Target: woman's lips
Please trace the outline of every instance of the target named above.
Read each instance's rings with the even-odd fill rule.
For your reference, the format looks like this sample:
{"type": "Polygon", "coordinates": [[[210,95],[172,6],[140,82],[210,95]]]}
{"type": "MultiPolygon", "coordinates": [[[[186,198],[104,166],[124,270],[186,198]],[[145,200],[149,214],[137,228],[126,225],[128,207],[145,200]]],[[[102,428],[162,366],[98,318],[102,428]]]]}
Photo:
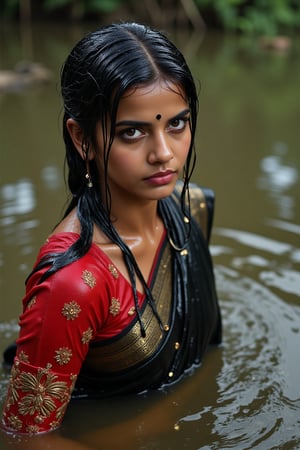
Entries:
{"type": "Polygon", "coordinates": [[[149,177],[145,178],[145,181],[150,184],[157,186],[161,186],[167,184],[168,184],[172,181],[174,177],[176,172],[175,172],[171,170],[167,170],[165,171],[161,171],[154,174],[149,177]]]}

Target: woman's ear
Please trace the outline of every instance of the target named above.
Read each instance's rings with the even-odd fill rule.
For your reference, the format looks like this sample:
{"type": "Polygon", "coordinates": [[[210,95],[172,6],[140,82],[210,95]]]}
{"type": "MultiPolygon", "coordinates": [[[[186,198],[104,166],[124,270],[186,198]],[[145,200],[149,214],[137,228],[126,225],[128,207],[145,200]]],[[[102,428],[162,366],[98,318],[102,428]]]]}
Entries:
{"type": "Polygon", "coordinates": [[[73,119],[69,118],[66,123],[66,126],[75,147],[83,160],[90,160],[94,159],[94,152],[90,147],[85,144],[84,139],[84,134],[82,129],[78,123],[73,119]]]}

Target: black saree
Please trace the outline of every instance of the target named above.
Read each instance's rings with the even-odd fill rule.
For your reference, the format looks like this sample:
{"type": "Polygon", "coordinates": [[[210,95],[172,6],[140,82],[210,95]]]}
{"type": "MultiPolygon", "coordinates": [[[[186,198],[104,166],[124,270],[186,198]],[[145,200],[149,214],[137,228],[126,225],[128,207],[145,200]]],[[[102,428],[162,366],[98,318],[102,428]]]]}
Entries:
{"type": "Polygon", "coordinates": [[[160,201],[159,207],[161,216],[168,231],[168,235],[161,250],[150,288],[163,326],[162,328],[146,300],[141,313],[146,333],[145,337],[141,336],[138,320],[132,322],[128,328],[119,335],[104,342],[92,343],[88,354],[77,381],[74,396],[102,397],[154,389],[176,381],[187,371],[200,364],[204,354],[210,344],[220,344],[222,331],[220,312],[217,297],[213,269],[208,244],[212,223],[214,200],[213,191],[192,185],[190,189],[191,213],[189,238],[183,248],[175,250],[170,244],[170,240],[174,242],[185,242],[187,226],[182,213],[179,200],[180,186],[170,198],[160,201]]]}

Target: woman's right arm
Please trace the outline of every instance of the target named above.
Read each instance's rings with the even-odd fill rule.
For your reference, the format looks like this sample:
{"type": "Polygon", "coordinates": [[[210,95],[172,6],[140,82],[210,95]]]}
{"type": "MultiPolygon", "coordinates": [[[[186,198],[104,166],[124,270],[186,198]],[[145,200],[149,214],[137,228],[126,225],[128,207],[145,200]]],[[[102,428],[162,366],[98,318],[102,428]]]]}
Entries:
{"type": "Polygon", "coordinates": [[[94,337],[100,325],[98,308],[99,302],[96,288],[96,278],[86,257],[74,263],[65,267],[38,285],[40,273],[35,274],[29,281],[24,302],[24,309],[20,319],[20,333],[17,343],[17,354],[13,366],[2,418],[3,428],[18,433],[35,434],[53,430],[59,427],[67,408],[76,379],[89,347],[89,343],[94,337]]]}

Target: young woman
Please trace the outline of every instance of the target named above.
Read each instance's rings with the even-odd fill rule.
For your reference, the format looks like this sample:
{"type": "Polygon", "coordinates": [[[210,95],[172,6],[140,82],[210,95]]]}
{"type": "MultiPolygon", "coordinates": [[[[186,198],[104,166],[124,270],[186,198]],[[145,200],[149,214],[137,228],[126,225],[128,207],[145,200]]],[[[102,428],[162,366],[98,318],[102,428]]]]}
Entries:
{"type": "Polygon", "coordinates": [[[221,340],[221,321],[208,245],[213,213],[213,192],[189,183],[195,160],[194,145],[198,101],[194,81],[182,54],[164,35],[147,27],[133,23],[121,23],[105,27],[84,37],[72,50],[63,67],[61,85],[64,104],[63,130],[68,168],[68,181],[72,198],[63,218],[41,248],[35,267],[27,280],[16,353],[2,419],[4,428],[19,433],[38,433],[58,429],[72,395],[101,397],[126,393],[135,393],[173,383],[201,362],[202,357],[210,344],[218,344],[221,340]]]}

